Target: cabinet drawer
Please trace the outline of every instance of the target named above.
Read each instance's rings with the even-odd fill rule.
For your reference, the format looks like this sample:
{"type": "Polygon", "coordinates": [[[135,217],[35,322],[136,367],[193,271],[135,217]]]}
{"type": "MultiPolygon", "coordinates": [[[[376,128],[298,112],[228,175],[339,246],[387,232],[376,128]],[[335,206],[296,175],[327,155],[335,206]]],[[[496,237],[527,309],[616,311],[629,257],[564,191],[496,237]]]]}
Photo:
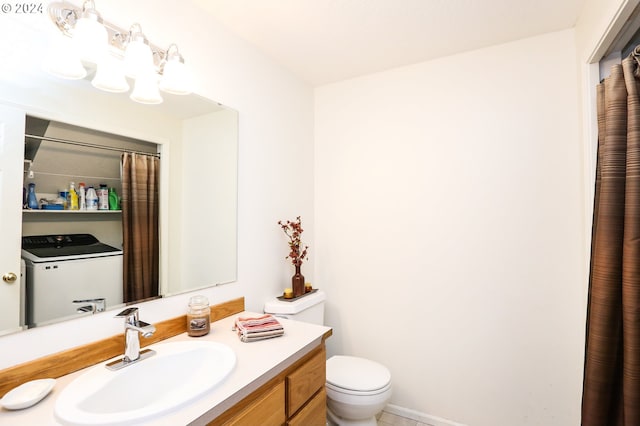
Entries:
{"type": "Polygon", "coordinates": [[[324,347],[295,371],[286,377],[287,392],[287,417],[291,417],[320,389],[324,387],[326,378],[326,358],[324,347]]]}
{"type": "Polygon", "coordinates": [[[284,382],[280,382],[277,386],[268,391],[249,407],[231,419],[226,425],[241,426],[253,426],[257,425],[266,426],[281,426],[286,420],[284,407],[285,397],[285,386],[284,382]]]}
{"type": "Polygon", "coordinates": [[[326,391],[323,386],[321,389],[312,400],[297,413],[287,424],[289,426],[326,426],[326,391]]]}

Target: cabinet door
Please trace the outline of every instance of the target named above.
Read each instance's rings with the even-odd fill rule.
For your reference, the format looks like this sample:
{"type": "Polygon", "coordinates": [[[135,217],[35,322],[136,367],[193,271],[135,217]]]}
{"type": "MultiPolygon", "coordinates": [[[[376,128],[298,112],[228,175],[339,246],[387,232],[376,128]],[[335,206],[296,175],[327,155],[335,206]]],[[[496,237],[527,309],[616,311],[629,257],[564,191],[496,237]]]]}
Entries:
{"type": "Polygon", "coordinates": [[[295,371],[287,376],[286,380],[287,386],[287,416],[291,417],[320,389],[324,387],[326,379],[326,371],[325,350],[323,349],[316,354],[295,371]]]}
{"type": "Polygon", "coordinates": [[[0,199],[2,203],[0,210],[0,278],[0,330],[5,331],[18,328],[20,324],[22,284],[20,275],[21,247],[21,233],[22,187],[24,148],[25,115],[22,111],[6,106],[0,105],[0,199]]]}
{"type": "Polygon", "coordinates": [[[229,426],[279,426],[285,423],[285,411],[284,404],[285,384],[281,382],[265,394],[257,401],[225,424],[229,426]]]}
{"type": "Polygon", "coordinates": [[[323,387],[294,417],[287,422],[287,426],[326,426],[326,391],[323,387]]]}

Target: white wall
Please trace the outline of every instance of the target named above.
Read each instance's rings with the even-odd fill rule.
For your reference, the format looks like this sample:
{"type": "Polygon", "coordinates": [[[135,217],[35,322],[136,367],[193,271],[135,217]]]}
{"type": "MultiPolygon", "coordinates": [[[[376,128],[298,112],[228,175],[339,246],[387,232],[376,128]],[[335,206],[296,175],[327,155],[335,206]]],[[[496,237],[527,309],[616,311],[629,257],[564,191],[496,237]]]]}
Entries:
{"type": "MultiPolygon", "coordinates": [[[[179,259],[182,264],[176,282],[200,283],[201,286],[235,281],[237,274],[237,185],[233,184],[237,177],[237,149],[238,127],[237,112],[225,109],[183,121],[183,140],[189,141],[189,149],[184,149],[182,160],[182,174],[183,188],[180,199],[184,207],[181,220],[181,229],[182,249],[179,254],[179,259]],[[211,237],[204,237],[204,232],[211,237]],[[192,243],[200,240],[199,244],[192,243]]],[[[175,291],[172,287],[174,279],[169,281],[168,288],[170,295],[182,290],[179,286],[175,291]]]]}
{"type": "MultiPolygon", "coordinates": [[[[105,19],[125,27],[139,21],[150,41],[167,47],[171,42],[177,43],[186,61],[192,68],[198,93],[239,111],[238,278],[236,283],[198,292],[207,296],[212,304],[245,295],[247,309],[261,311],[264,301],[280,293],[289,283],[294,271],[284,258],[287,253],[287,244],[276,221],[302,215],[306,225],[305,238],[313,248],[313,91],[309,86],[196,9],[187,2],[163,0],[161,8],[152,0],[129,1],[114,0],[96,4],[105,19]]],[[[50,353],[122,332],[122,324],[109,312],[89,318],[40,328],[0,338],[0,347],[20,348],[0,353],[0,369],[50,353]]],[[[38,45],[43,42],[33,31],[33,15],[10,16],[0,14],[0,35],[3,41],[3,53],[33,52],[34,44],[38,45]]],[[[154,322],[184,314],[190,293],[140,305],[142,320],[154,322]]],[[[313,282],[313,260],[303,272],[313,282]]],[[[0,68],[0,80],[11,76],[4,66],[0,68]]],[[[176,165],[181,163],[178,153],[171,153],[176,165]]],[[[181,171],[171,169],[172,176],[181,171]]]]}
{"type": "Polygon", "coordinates": [[[387,365],[396,384],[391,404],[475,426],[514,425],[570,425],[579,423],[583,351],[585,266],[583,248],[582,179],[577,70],[573,30],[568,30],[379,73],[318,88],[315,101],[316,227],[317,285],[328,292],[327,323],[334,328],[328,351],[367,357],[387,365]]]}

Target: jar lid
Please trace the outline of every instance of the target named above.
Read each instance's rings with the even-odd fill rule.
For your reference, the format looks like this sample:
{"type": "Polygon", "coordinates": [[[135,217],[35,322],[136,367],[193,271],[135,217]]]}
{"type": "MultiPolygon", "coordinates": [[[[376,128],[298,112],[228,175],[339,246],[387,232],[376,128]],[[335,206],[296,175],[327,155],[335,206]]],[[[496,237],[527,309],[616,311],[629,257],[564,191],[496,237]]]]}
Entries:
{"type": "Polygon", "coordinates": [[[380,389],[389,384],[391,377],[389,370],[384,366],[376,362],[364,358],[337,355],[330,358],[326,364],[326,378],[327,382],[340,388],[356,391],[372,391],[380,389]]]}
{"type": "Polygon", "coordinates": [[[189,299],[189,304],[190,306],[195,305],[207,305],[209,304],[208,300],[206,296],[198,295],[194,296],[189,299]]]}

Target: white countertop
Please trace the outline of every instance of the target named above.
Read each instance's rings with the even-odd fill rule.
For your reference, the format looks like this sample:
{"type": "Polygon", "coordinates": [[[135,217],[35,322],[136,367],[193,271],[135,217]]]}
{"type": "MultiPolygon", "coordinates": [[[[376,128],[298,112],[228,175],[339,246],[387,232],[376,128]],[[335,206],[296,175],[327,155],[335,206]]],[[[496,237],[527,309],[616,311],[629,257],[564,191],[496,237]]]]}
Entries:
{"type": "MultiPolygon", "coordinates": [[[[241,342],[232,328],[234,320],[239,316],[258,316],[263,314],[248,312],[242,312],[212,323],[210,334],[200,337],[190,337],[184,333],[149,346],[150,347],[168,342],[193,339],[214,341],[226,344],[233,349],[237,358],[236,366],[229,376],[221,383],[191,403],[162,414],[161,417],[138,425],[151,426],[205,425],[282,371],[295,360],[301,357],[319,344],[323,336],[331,328],[322,326],[279,318],[285,330],[285,335],[281,337],[248,343],[241,342]]],[[[85,369],[59,378],[52,392],[39,403],[27,409],[12,411],[2,408],[0,412],[0,425],[59,425],[53,414],[56,400],[65,386],[87,370],[85,369]]]]}

